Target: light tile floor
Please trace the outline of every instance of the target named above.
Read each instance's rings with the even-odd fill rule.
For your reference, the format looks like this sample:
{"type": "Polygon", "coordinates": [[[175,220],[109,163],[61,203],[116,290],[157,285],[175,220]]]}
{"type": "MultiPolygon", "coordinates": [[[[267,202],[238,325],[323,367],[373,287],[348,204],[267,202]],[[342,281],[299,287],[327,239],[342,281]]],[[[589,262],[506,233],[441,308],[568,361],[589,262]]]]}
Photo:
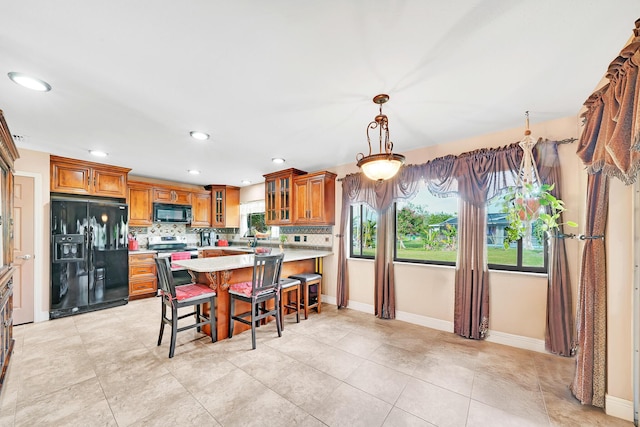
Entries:
{"type": "Polygon", "coordinates": [[[287,317],[283,336],[278,339],[274,323],[258,328],[258,348],[252,351],[249,331],[215,343],[193,331],[179,333],[175,358],[168,359],[168,331],[162,346],[156,347],[161,301],[152,298],[131,302],[125,306],[40,323],[15,327],[15,350],[0,399],[0,426],[190,426],[269,426],[530,426],[545,425],[574,426],[632,426],[630,422],[607,416],[599,409],[578,404],[568,389],[573,373],[575,360],[466,339],[451,334],[397,321],[382,320],[361,312],[324,305],[322,314],[315,313],[296,325],[294,316],[287,317]]]}

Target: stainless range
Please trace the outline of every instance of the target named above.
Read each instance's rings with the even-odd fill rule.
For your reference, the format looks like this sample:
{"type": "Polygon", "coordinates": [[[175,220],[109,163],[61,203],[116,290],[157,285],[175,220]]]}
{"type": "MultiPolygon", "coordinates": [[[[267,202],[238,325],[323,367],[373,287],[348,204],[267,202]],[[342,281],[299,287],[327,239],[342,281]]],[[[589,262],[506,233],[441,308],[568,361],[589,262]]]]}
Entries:
{"type": "Polygon", "coordinates": [[[157,250],[157,256],[161,258],[166,257],[170,257],[172,253],[189,253],[192,258],[198,258],[198,251],[196,247],[189,247],[187,244],[187,240],[185,236],[150,236],[148,242],[148,250],[157,250]]]}
{"type": "MultiPolygon", "coordinates": [[[[168,258],[173,256],[174,259],[198,258],[198,251],[196,247],[188,247],[185,236],[150,236],[148,242],[148,249],[157,251],[157,258],[168,258]]],[[[191,277],[186,269],[172,264],[171,269],[175,284],[180,285],[194,282],[194,278],[191,277]]]]}

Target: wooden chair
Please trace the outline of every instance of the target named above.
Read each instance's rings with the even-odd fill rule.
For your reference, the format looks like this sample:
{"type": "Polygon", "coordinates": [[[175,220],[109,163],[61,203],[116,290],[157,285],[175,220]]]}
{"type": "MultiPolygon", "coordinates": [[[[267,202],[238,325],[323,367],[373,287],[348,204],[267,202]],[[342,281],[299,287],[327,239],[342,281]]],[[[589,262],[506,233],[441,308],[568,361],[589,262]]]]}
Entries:
{"type": "Polygon", "coordinates": [[[234,320],[251,326],[252,340],[252,348],[256,349],[256,326],[261,320],[271,316],[275,317],[278,336],[281,337],[280,300],[280,274],[284,253],[274,255],[254,255],[254,263],[252,281],[239,283],[231,285],[228,290],[230,303],[229,310],[229,338],[233,337],[234,320]],[[241,301],[251,304],[248,311],[234,315],[235,301],[241,301]],[[271,301],[273,307],[268,307],[271,301]]]}
{"type": "Polygon", "coordinates": [[[307,319],[309,309],[316,308],[317,312],[321,314],[321,289],[322,275],[315,273],[304,273],[302,274],[297,274],[289,276],[290,279],[300,280],[302,305],[305,319],[307,319]],[[313,286],[317,289],[310,290],[313,286]]]}
{"type": "Polygon", "coordinates": [[[280,305],[281,315],[281,326],[284,330],[284,315],[294,312],[296,313],[296,323],[300,323],[300,312],[301,308],[300,301],[300,280],[288,278],[280,279],[281,291],[281,301],[280,305]],[[291,300],[292,296],[290,295],[295,292],[295,301],[291,300]]]}
{"type": "Polygon", "coordinates": [[[173,279],[169,258],[156,258],[158,283],[160,287],[160,295],[162,299],[162,307],[160,331],[157,345],[161,346],[165,324],[171,324],[171,341],[169,353],[169,359],[174,356],[177,333],[193,328],[200,332],[202,325],[210,324],[212,342],[217,341],[217,335],[215,311],[216,292],[206,285],[194,283],[176,286],[173,279]],[[195,315],[195,323],[178,328],[178,320],[195,315]],[[194,311],[178,316],[178,309],[194,305],[194,311]],[[204,303],[210,303],[210,313],[209,317],[202,314],[201,307],[204,303]],[[171,308],[171,318],[167,318],[167,307],[171,308]]]}

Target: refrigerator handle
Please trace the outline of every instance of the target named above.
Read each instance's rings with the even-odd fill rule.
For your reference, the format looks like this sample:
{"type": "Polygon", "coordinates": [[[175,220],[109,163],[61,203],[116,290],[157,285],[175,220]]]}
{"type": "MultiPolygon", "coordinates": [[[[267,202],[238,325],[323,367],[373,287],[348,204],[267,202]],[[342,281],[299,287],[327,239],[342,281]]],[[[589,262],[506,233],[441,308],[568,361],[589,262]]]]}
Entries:
{"type": "Polygon", "coordinates": [[[93,268],[93,262],[92,258],[93,254],[92,247],[93,241],[92,243],[93,237],[92,239],[93,233],[93,226],[89,226],[85,231],[85,237],[87,256],[86,255],[87,263],[87,271],[91,271],[93,268]]]}

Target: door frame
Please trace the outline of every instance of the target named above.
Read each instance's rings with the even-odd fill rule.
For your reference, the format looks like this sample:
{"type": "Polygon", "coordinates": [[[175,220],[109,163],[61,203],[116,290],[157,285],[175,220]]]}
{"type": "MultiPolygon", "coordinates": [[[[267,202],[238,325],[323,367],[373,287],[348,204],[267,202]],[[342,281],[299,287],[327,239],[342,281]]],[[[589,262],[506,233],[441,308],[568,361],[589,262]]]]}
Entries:
{"type": "Polygon", "coordinates": [[[34,289],[34,323],[49,320],[49,311],[42,311],[44,290],[43,287],[44,267],[50,260],[44,258],[43,250],[44,246],[43,236],[45,232],[42,194],[43,182],[42,174],[22,171],[16,171],[14,175],[17,176],[29,177],[34,179],[34,259],[34,281],[33,285],[34,289]]]}

